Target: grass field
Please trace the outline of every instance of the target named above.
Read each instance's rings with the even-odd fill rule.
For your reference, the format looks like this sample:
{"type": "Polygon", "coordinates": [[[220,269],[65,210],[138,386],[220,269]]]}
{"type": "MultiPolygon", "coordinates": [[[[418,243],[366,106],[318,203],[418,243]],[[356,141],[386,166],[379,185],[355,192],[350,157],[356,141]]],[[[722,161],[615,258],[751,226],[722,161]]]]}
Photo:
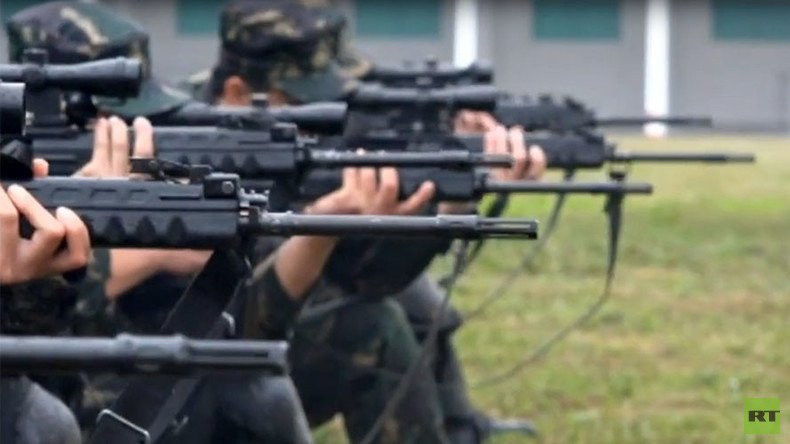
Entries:
{"type": "MultiPolygon", "coordinates": [[[[602,211],[603,198],[571,197],[557,231],[531,272],[525,273],[510,292],[481,316],[465,325],[456,337],[476,405],[501,417],[527,417],[534,421],[541,431],[540,443],[712,443],[739,442],[790,443],[790,330],[790,138],[691,136],[658,142],[635,137],[618,137],[621,147],[636,150],[740,150],[758,153],[757,165],[703,166],[635,165],[631,179],[655,184],[655,195],[627,199],[621,253],[612,298],[595,318],[560,343],[550,354],[510,380],[496,386],[476,387],[474,383],[492,372],[503,371],[587,308],[601,292],[605,264],[606,224],[602,211]],[[747,436],[743,435],[743,397],[780,396],[784,410],[781,436],[747,436]]],[[[458,285],[453,303],[463,311],[469,311],[519,260],[530,244],[513,242],[492,242],[458,285]]],[[[547,217],[552,198],[519,198],[511,206],[510,215],[547,217]]],[[[320,442],[338,442],[337,426],[322,432],[320,442]]],[[[499,436],[492,443],[526,442],[519,436],[499,436]]],[[[602,177],[600,172],[580,177],[602,177]]],[[[439,262],[437,272],[448,265],[439,262]]]]}

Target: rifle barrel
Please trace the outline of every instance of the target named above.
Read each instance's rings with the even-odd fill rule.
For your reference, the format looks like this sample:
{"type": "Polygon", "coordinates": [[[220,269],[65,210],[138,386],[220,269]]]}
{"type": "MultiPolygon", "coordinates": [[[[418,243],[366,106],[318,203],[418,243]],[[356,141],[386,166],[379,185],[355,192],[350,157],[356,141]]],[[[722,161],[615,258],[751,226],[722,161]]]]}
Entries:
{"type": "Polygon", "coordinates": [[[383,166],[412,167],[466,167],[471,166],[508,167],[512,165],[513,158],[508,155],[498,155],[478,153],[460,150],[424,152],[385,151],[358,153],[342,150],[333,151],[321,150],[310,150],[308,154],[310,167],[331,167],[364,166],[372,167],[383,166]]]}
{"type": "Polygon", "coordinates": [[[550,183],[527,181],[486,181],[485,188],[485,192],[516,193],[536,194],[541,193],[612,194],[616,193],[633,194],[651,194],[653,190],[653,186],[648,183],[634,182],[606,182],[594,183],[568,182],[550,183]]]}
{"type": "Polygon", "coordinates": [[[596,119],[595,123],[599,126],[638,126],[653,123],[660,123],[679,126],[711,127],[713,123],[711,117],[688,117],[680,116],[652,117],[645,116],[643,117],[612,117],[596,119]]]}
{"type": "Polygon", "coordinates": [[[755,155],[750,153],[683,152],[676,153],[670,152],[615,152],[610,154],[609,160],[613,162],[690,162],[713,163],[751,163],[755,162],[755,155]]]}
{"type": "Polygon", "coordinates": [[[263,213],[257,222],[251,222],[248,226],[248,231],[252,234],[256,233],[283,236],[310,234],[315,235],[348,236],[348,235],[402,237],[426,237],[476,240],[484,237],[533,239],[537,238],[537,221],[526,219],[512,219],[486,218],[473,215],[442,215],[433,217],[320,215],[304,215],[289,213],[263,213]]]}
{"type": "Polygon", "coordinates": [[[170,336],[137,336],[122,334],[114,338],[39,337],[33,336],[19,337],[0,335],[0,359],[3,373],[53,373],[85,371],[127,373],[186,374],[209,370],[216,371],[269,371],[279,374],[285,372],[287,347],[286,342],[272,341],[209,340],[189,339],[180,335],[170,336]]]}

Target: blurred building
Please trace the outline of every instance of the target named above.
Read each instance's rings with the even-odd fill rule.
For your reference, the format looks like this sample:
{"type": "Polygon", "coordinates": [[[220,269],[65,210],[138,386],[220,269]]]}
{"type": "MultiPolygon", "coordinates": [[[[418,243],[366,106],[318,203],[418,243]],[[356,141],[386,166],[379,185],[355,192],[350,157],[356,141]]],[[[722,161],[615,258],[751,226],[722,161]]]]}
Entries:
{"type": "MultiPolygon", "coordinates": [[[[429,55],[462,63],[474,58],[490,60],[495,66],[498,85],[509,92],[570,94],[594,105],[602,115],[641,114],[647,109],[657,113],[711,115],[720,126],[743,129],[790,129],[790,0],[336,0],[346,12],[360,50],[376,61],[422,60],[429,55]]],[[[177,79],[211,65],[217,54],[217,16],[224,2],[220,0],[100,0],[143,22],[152,33],[154,69],[161,77],[177,79]]],[[[36,1],[24,0],[1,0],[0,13],[3,18],[36,1]]],[[[5,36],[0,37],[0,55],[5,59],[6,47],[5,36]]]]}

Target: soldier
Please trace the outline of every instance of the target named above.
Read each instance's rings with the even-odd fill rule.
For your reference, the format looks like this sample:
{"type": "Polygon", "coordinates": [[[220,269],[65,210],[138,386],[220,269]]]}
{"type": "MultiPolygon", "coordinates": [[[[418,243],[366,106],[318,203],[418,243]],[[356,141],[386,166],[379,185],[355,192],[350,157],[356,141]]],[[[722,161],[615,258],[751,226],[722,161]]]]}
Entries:
{"type": "MultiPolygon", "coordinates": [[[[90,255],[90,244],[87,228],[73,211],[66,208],[59,208],[54,216],[45,209],[23,188],[13,185],[6,190],[0,187],[0,306],[0,328],[4,334],[45,334],[56,328],[61,308],[74,298],[73,288],[60,274],[86,266],[90,255]],[[20,236],[19,222],[22,218],[28,221],[34,230],[29,240],[20,236]]],[[[25,376],[0,378],[0,441],[11,443],[73,444],[80,443],[79,429],[73,415],[61,401],[25,376]]],[[[39,177],[47,175],[47,163],[37,158],[33,164],[34,175],[39,177]]]]}
{"type": "MultiPolygon", "coordinates": [[[[419,353],[414,338],[399,307],[387,299],[377,302],[354,296],[336,310],[299,320],[291,344],[292,373],[311,424],[316,427],[338,413],[343,414],[350,439],[356,443],[368,432],[389,399],[403,374],[419,353]]],[[[254,93],[265,93],[271,106],[338,99],[356,88],[356,82],[349,78],[331,58],[331,41],[326,39],[328,22],[296,2],[266,2],[241,1],[229,4],[222,13],[220,29],[221,49],[219,59],[202,91],[203,96],[208,102],[233,106],[251,105],[254,93]]],[[[437,407],[435,389],[426,369],[419,369],[422,375],[409,389],[406,398],[378,438],[378,442],[445,442],[437,407]]],[[[312,291],[311,306],[344,298],[346,290],[328,282],[312,291]]],[[[364,256],[358,252],[339,254],[337,249],[333,268],[344,274],[355,268],[349,260],[359,261],[364,256]]],[[[383,290],[373,284],[354,292],[381,298],[383,290]]],[[[424,184],[418,195],[424,195],[429,188],[424,184]]],[[[408,205],[413,211],[417,205],[408,205]]]]}
{"type": "MultiPolygon", "coordinates": [[[[345,33],[345,17],[322,0],[303,0],[299,2],[261,1],[239,1],[226,8],[221,19],[222,50],[218,61],[210,75],[192,77],[191,89],[209,101],[230,105],[250,105],[254,93],[265,92],[270,105],[294,104],[326,100],[339,100],[356,87],[356,79],[363,78],[372,67],[371,63],[358,55],[348,43],[345,33]],[[279,50],[277,44],[284,46],[287,40],[290,50],[279,50]],[[201,78],[207,81],[200,86],[201,78]]],[[[484,440],[493,423],[473,408],[469,399],[457,354],[452,344],[451,335],[461,324],[461,316],[452,308],[442,319],[441,330],[433,372],[436,376],[446,431],[452,442],[478,442],[484,440]]],[[[499,169],[492,172],[494,178],[506,180],[538,179],[546,168],[545,155],[539,147],[524,147],[523,132],[520,128],[506,129],[487,113],[463,111],[456,116],[457,132],[484,132],[487,152],[512,154],[515,161],[512,169],[499,169]]],[[[344,282],[344,289],[351,292],[364,288],[375,288],[386,294],[390,289],[403,308],[419,339],[423,339],[433,315],[439,307],[444,296],[439,288],[427,275],[404,270],[383,276],[365,276],[354,282],[344,282]]],[[[392,264],[417,264],[411,268],[423,270],[437,249],[409,243],[378,242],[378,248],[386,253],[392,264]]],[[[446,213],[470,211],[467,205],[441,204],[439,210],[446,213]]],[[[362,268],[368,270],[393,269],[379,261],[372,261],[362,268]]],[[[307,391],[297,379],[297,386],[304,400],[307,391]]]]}
{"type": "MultiPolygon", "coordinates": [[[[147,38],[139,27],[94,4],[56,2],[22,11],[9,25],[13,54],[20,54],[23,47],[39,46],[48,49],[56,55],[77,48],[79,53],[70,58],[53,57],[54,61],[81,61],[98,56],[131,55],[142,59],[150,70],[150,63],[147,58],[147,38]],[[66,36],[58,35],[63,28],[71,31],[66,36]],[[113,35],[112,39],[100,36],[113,35]]],[[[321,267],[336,243],[332,238],[298,237],[286,241],[273,259],[261,263],[256,269],[252,285],[256,292],[248,312],[256,312],[254,330],[270,335],[281,335],[289,326],[289,319],[301,305],[300,299],[318,277],[321,267]]],[[[260,421],[268,415],[254,397],[265,391],[258,387],[241,385],[232,380],[223,380],[196,394],[196,398],[208,402],[194,402],[188,409],[191,427],[187,427],[178,435],[177,440],[193,442],[203,441],[223,423],[235,423],[230,429],[246,439],[264,439],[264,433],[270,441],[301,442],[304,438],[285,437],[265,428],[272,424],[286,426],[294,422],[279,414],[280,421],[260,421]],[[242,398],[253,398],[251,402],[237,402],[242,398]]],[[[342,188],[309,206],[306,211],[318,214],[326,213],[347,214],[364,213],[387,214],[408,214],[430,198],[431,186],[427,184],[413,198],[403,202],[397,202],[392,190],[397,190],[397,175],[393,169],[383,169],[379,174],[373,169],[346,169],[342,188]]],[[[124,175],[127,171],[128,144],[125,127],[119,119],[97,120],[94,159],[83,171],[98,175],[124,175]]],[[[409,329],[398,329],[397,321],[367,323],[365,335],[355,335],[352,340],[365,340],[354,349],[366,367],[377,363],[368,361],[371,355],[380,355],[382,349],[387,350],[383,359],[398,359],[408,365],[408,355],[400,357],[397,347],[386,347],[387,343],[410,344],[399,337],[409,329]]],[[[363,326],[354,319],[399,319],[397,310],[385,303],[365,303],[350,312],[356,316],[339,317],[337,321],[363,326]]],[[[132,296],[123,290],[133,285],[110,286],[108,281],[105,286],[98,286],[101,299],[112,299],[119,307],[132,296]]],[[[92,386],[86,392],[86,398],[99,399],[97,405],[104,406],[113,392],[92,386]]],[[[161,301],[150,294],[166,295],[161,282],[146,288],[145,297],[140,298],[141,304],[161,301]]],[[[167,110],[169,106],[148,106],[146,97],[130,109],[155,113],[167,110]]],[[[411,422],[418,424],[431,415],[422,415],[421,411],[431,408],[429,403],[419,403],[420,408],[411,410],[411,422]]],[[[135,126],[138,141],[150,140],[150,126],[138,121],[135,126]]],[[[101,108],[124,112],[130,111],[115,107],[112,102],[101,101],[101,108]]],[[[136,154],[151,154],[154,147],[137,145],[136,154]]],[[[267,255],[271,248],[255,248],[258,259],[267,255]]],[[[278,398],[268,404],[283,412],[283,402],[278,398]]],[[[364,383],[367,372],[353,381],[364,383]]],[[[223,439],[233,435],[223,434],[216,439],[223,439]]],[[[132,323],[136,330],[140,331],[140,324],[132,323]]],[[[338,337],[337,342],[349,339],[338,337]]],[[[159,323],[151,323],[154,330],[159,323]]]]}

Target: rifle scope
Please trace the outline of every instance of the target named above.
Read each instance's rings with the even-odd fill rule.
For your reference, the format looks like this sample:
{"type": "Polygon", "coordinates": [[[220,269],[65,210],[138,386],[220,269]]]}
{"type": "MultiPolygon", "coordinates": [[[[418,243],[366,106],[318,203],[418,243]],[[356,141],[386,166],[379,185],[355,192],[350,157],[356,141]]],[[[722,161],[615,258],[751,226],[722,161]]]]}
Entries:
{"type": "Polygon", "coordinates": [[[457,84],[490,84],[493,80],[493,69],[490,64],[482,62],[473,62],[469,66],[459,68],[447,63],[439,63],[435,60],[427,60],[422,64],[416,66],[412,63],[406,63],[402,66],[376,65],[365,78],[366,81],[380,82],[386,86],[397,87],[442,86],[457,84]]]}
{"type": "Polygon", "coordinates": [[[28,63],[16,64],[0,64],[0,80],[11,82],[23,82],[29,90],[41,90],[49,88],[55,88],[67,91],[78,91],[88,94],[122,98],[136,97],[139,93],[143,75],[141,62],[137,60],[119,57],[117,58],[65,65],[28,63]]]}
{"type": "Polygon", "coordinates": [[[347,104],[340,102],[320,102],[310,104],[272,108],[268,110],[277,121],[282,122],[295,123],[299,129],[312,133],[333,135],[342,133],[345,125],[347,110],[347,104]]]}
{"type": "Polygon", "coordinates": [[[350,99],[348,105],[352,108],[373,109],[391,107],[413,107],[417,108],[430,107],[468,108],[478,110],[493,110],[496,106],[498,92],[495,87],[486,85],[472,85],[431,89],[409,88],[388,88],[375,85],[363,85],[350,99]]]}

